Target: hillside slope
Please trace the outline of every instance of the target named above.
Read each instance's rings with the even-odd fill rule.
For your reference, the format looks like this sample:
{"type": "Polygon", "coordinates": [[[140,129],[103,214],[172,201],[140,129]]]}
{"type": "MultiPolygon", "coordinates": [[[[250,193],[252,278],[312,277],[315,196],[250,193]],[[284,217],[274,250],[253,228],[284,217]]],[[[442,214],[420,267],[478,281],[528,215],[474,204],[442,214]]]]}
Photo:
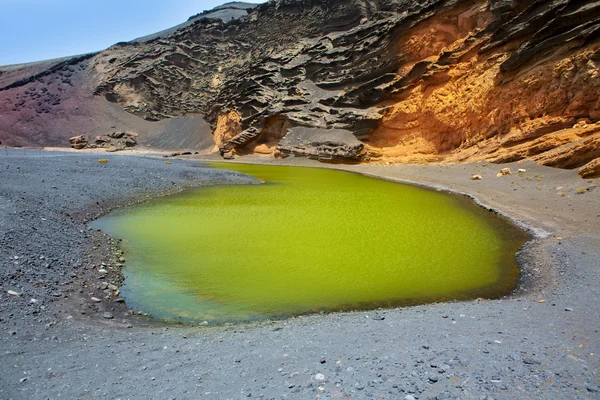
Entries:
{"type": "Polygon", "coordinates": [[[502,162],[531,158],[545,165],[567,168],[586,167],[587,176],[597,176],[600,153],[600,2],[588,0],[531,1],[515,0],[273,0],[255,7],[234,3],[194,17],[177,28],[128,43],[120,43],[100,53],[72,59],[42,68],[36,64],[13,70],[0,69],[0,140],[9,144],[67,145],[67,138],[78,134],[105,135],[114,130],[136,130],[141,144],[157,148],[210,150],[213,146],[225,156],[252,153],[280,156],[296,155],[337,162],[391,161],[404,162],[485,161],[502,162]]]}

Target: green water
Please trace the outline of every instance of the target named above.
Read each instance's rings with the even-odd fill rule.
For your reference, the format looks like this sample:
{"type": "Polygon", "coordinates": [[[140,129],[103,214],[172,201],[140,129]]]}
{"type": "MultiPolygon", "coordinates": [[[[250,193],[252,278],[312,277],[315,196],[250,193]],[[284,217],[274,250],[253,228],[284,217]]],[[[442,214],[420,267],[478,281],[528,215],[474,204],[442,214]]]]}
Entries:
{"type": "Polygon", "coordinates": [[[261,185],[203,187],[143,204],[132,209],[110,215],[95,222],[94,226],[122,240],[127,259],[125,271],[126,278],[122,293],[130,307],[170,320],[217,323],[246,321],[323,311],[377,308],[445,300],[483,297],[492,298],[510,293],[518,284],[519,274],[514,255],[527,236],[498,216],[474,205],[464,197],[366,177],[351,173],[321,169],[218,163],[216,167],[250,174],[267,182],[261,185]]]}

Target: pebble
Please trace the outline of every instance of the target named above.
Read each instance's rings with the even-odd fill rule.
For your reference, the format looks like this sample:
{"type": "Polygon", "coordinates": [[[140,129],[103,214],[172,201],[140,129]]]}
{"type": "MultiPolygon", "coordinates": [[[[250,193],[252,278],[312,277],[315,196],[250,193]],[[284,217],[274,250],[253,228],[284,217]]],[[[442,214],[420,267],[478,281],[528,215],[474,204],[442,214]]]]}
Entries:
{"type": "Polygon", "coordinates": [[[404,397],[404,400],[416,400],[416,398],[412,395],[408,395],[404,397]]]}
{"type": "Polygon", "coordinates": [[[429,375],[428,380],[429,378],[429,381],[433,383],[438,382],[439,378],[439,375],[434,373],[434,374],[429,375]]]}
{"type": "Polygon", "coordinates": [[[8,294],[12,296],[20,296],[20,293],[16,292],[12,290],[8,290],[7,293],[8,294]]]}
{"type": "Polygon", "coordinates": [[[95,297],[91,297],[91,301],[97,303],[101,302],[101,300],[95,297]]]}
{"type": "Polygon", "coordinates": [[[569,312],[573,311],[573,308],[567,307],[566,306],[565,311],[569,312]]]}
{"type": "Polygon", "coordinates": [[[112,313],[110,312],[104,312],[103,317],[103,318],[108,319],[113,319],[114,317],[112,313]]]}
{"type": "Polygon", "coordinates": [[[98,272],[101,275],[105,275],[109,272],[105,269],[99,269],[98,272]]]}
{"type": "Polygon", "coordinates": [[[532,358],[526,357],[527,358],[522,358],[523,363],[530,365],[539,364],[541,364],[541,362],[537,360],[532,358]]]}
{"type": "Polygon", "coordinates": [[[119,262],[123,263],[124,261],[125,263],[125,258],[124,257],[120,257],[119,260],[119,262]]]}
{"type": "Polygon", "coordinates": [[[315,375],[315,380],[318,381],[323,381],[325,380],[325,376],[321,373],[319,373],[315,375]]]}

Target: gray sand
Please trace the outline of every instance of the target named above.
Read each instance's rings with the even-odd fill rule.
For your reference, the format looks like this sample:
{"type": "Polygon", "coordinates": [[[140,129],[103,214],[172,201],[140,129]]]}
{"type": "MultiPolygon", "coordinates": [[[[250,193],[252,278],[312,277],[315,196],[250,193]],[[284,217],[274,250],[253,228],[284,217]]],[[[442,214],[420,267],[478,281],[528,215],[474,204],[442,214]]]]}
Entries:
{"type": "MultiPolygon", "coordinates": [[[[470,194],[482,203],[532,228],[540,235],[519,254],[524,281],[515,294],[505,299],[432,304],[406,308],[305,316],[279,321],[217,327],[164,325],[142,316],[128,316],[125,305],[108,300],[92,304],[90,294],[100,296],[98,271],[101,262],[115,266],[115,242],[87,228],[86,222],[116,207],[175,192],[192,185],[258,183],[239,174],[199,168],[199,161],[165,160],[156,158],[86,155],[39,157],[0,154],[0,399],[82,398],[165,399],[313,398],[386,399],[504,399],[599,399],[600,314],[598,310],[600,271],[600,193],[595,184],[580,180],[573,171],[563,171],[526,164],[512,165],[511,169],[526,168],[525,176],[494,177],[500,166],[476,164],[453,166],[344,166],[340,168],[432,185],[470,194]],[[483,174],[483,181],[468,180],[471,173],[483,174]],[[574,193],[581,187],[591,189],[583,194],[574,193]],[[97,163],[99,157],[110,159],[106,164],[97,163]],[[103,319],[107,311],[115,318],[103,319]],[[6,294],[10,289],[21,296],[6,294]]],[[[306,160],[246,159],[252,161],[323,166],[306,160]]],[[[107,277],[118,281],[118,267],[107,277]]]]}

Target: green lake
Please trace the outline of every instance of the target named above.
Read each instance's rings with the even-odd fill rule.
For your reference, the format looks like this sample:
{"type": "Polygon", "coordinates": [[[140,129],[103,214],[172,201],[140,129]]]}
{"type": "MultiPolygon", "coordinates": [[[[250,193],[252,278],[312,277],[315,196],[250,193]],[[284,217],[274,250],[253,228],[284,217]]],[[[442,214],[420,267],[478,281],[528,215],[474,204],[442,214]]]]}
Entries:
{"type": "Polygon", "coordinates": [[[510,293],[518,285],[519,275],[515,254],[528,237],[525,233],[497,215],[475,205],[467,197],[367,177],[352,173],[325,169],[220,163],[213,167],[243,172],[263,180],[265,184],[202,187],[142,204],[133,208],[113,213],[93,223],[93,227],[121,239],[127,260],[122,295],[131,309],[150,313],[155,317],[175,321],[220,323],[249,321],[326,311],[368,309],[399,306],[456,299],[496,298],[510,293]]]}

